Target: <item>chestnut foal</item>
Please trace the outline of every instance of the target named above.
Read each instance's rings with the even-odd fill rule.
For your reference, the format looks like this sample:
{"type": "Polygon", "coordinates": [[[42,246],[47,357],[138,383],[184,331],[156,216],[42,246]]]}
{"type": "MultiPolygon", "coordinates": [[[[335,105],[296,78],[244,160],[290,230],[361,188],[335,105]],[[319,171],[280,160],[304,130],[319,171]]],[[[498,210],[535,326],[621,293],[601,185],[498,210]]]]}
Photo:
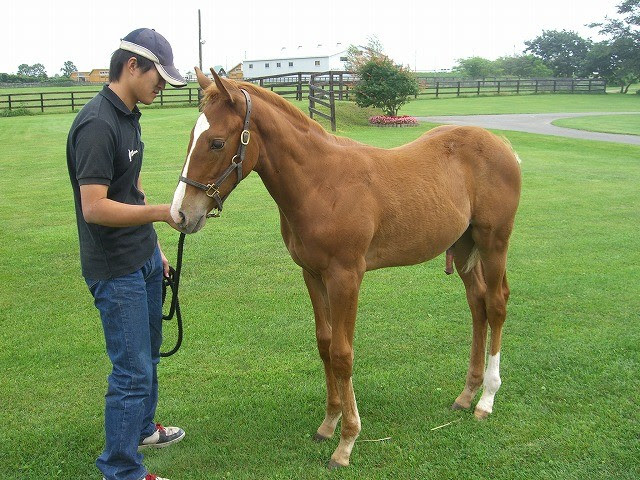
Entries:
{"type": "Polygon", "coordinates": [[[191,135],[188,153],[172,205],[172,216],[183,232],[192,234],[202,228],[211,209],[222,209],[222,202],[244,176],[255,170],[279,207],[283,240],[291,255],[302,271],[314,309],[317,343],[324,366],[327,391],[326,415],[315,436],[316,441],[331,438],[341,417],[340,443],[332,455],[329,467],[346,466],[361,426],[352,382],[353,342],[359,291],[365,271],[384,267],[415,264],[429,260],[448,249],[465,287],[474,329],[466,385],[453,404],[453,409],[468,408],[482,385],[483,391],[474,413],[480,419],[492,412],[494,397],[501,383],[499,372],[501,337],[509,291],[506,275],[507,249],[520,196],[521,180],[519,160],[510,145],[482,128],[445,126],[433,129],[407,145],[391,149],[376,148],[330,134],[279,96],[252,84],[220,79],[213,71],[214,83],[197,70],[199,83],[205,91],[201,113],[191,135]],[[488,365],[485,373],[487,326],[492,327],[488,365]]]}

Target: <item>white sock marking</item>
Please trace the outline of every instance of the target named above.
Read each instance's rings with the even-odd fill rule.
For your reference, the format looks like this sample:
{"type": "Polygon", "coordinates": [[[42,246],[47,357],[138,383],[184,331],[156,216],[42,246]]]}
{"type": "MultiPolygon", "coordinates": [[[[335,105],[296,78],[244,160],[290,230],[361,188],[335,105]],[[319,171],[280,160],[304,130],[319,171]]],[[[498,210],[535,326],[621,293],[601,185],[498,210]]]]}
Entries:
{"type": "MultiPolygon", "coordinates": [[[[203,132],[210,128],[210,125],[204,113],[202,113],[197,120],[194,130],[194,136],[190,151],[187,157],[182,174],[183,177],[188,177],[188,170],[191,156],[195,148],[199,138],[203,132]]],[[[186,189],[186,185],[184,182],[180,181],[175,191],[171,207],[171,215],[175,222],[179,222],[180,218],[178,213],[182,205],[186,189]]]]}
{"type": "Polygon", "coordinates": [[[489,355],[488,365],[484,376],[483,387],[483,392],[481,398],[476,407],[477,408],[491,414],[495,395],[501,385],[501,381],[499,373],[500,355],[499,351],[495,356],[489,355]]]}

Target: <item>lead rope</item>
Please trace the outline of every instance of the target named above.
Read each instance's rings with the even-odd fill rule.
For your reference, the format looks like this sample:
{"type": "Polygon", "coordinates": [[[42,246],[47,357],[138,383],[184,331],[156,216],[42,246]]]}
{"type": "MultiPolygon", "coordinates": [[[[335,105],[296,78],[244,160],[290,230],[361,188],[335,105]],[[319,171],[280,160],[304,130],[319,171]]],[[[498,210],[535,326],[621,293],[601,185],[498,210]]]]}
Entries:
{"type": "Polygon", "coordinates": [[[160,352],[160,357],[168,357],[177,352],[181,345],[183,336],[183,327],[178,295],[179,284],[182,262],[185,234],[181,233],[179,238],[176,268],[169,267],[169,277],[163,277],[162,290],[162,303],[164,304],[168,287],[172,291],[171,305],[168,315],[163,315],[163,320],[171,320],[175,314],[177,322],[178,336],[174,348],[167,352],[160,352]]]}

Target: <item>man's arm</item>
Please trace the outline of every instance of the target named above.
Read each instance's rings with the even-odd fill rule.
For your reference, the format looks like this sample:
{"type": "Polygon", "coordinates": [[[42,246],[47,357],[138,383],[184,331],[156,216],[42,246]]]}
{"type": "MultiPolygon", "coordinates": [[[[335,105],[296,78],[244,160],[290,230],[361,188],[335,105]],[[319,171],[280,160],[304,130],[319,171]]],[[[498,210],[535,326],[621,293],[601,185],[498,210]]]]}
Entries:
{"type": "MultiPolygon", "coordinates": [[[[162,250],[160,243],[158,238],[157,244],[160,251],[163,267],[163,275],[168,278],[170,274],[170,267],[169,262],[166,256],[162,250]]],[[[137,186],[138,190],[143,193],[144,197],[144,202],[146,206],[147,204],[146,194],[144,192],[141,181],[141,175],[138,176],[137,186]]]]}
{"type": "Polygon", "coordinates": [[[149,205],[133,205],[117,202],[107,198],[108,186],[99,184],[80,185],[80,191],[83,216],[86,222],[111,227],[123,227],[141,225],[160,221],[165,222],[177,229],[176,225],[171,217],[169,204],[149,205]]]}

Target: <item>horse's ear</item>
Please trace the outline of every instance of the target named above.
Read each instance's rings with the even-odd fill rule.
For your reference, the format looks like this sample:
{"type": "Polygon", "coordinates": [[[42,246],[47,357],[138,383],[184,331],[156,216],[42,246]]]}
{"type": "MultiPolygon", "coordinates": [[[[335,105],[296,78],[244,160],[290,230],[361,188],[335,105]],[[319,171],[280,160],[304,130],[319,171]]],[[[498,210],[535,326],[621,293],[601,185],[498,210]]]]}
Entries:
{"type": "Polygon", "coordinates": [[[198,67],[194,67],[199,85],[204,91],[208,87],[213,83],[198,67]]]}
{"type": "Polygon", "coordinates": [[[213,68],[209,68],[212,74],[215,82],[223,98],[225,98],[229,103],[234,103],[233,97],[231,95],[227,87],[223,81],[215,71],[213,68]]]}

